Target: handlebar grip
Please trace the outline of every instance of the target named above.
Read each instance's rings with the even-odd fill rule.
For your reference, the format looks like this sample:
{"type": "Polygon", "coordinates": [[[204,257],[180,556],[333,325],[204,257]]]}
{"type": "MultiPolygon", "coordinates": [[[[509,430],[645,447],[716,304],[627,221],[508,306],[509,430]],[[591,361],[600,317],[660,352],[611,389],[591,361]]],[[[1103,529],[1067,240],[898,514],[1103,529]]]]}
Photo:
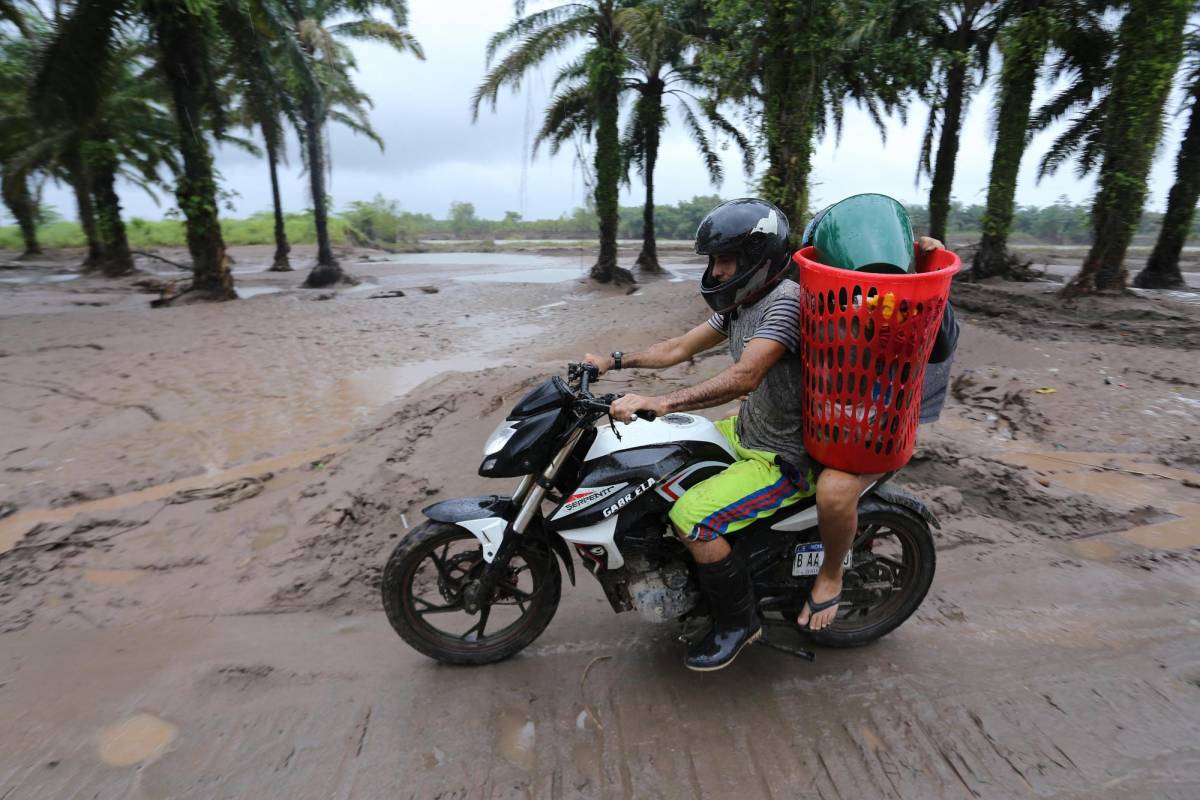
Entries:
{"type": "Polygon", "coordinates": [[[649,410],[640,410],[635,412],[636,416],[644,420],[649,421],[654,421],[657,416],[656,412],[649,410]]]}

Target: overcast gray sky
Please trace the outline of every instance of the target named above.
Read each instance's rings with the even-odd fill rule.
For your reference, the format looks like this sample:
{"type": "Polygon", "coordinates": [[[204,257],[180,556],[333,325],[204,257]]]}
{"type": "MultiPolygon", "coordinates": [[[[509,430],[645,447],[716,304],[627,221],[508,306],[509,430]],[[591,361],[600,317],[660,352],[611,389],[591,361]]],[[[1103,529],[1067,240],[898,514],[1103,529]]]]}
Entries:
{"type": "MultiPolygon", "coordinates": [[[[497,218],[507,210],[521,211],[526,218],[556,217],[583,203],[583,182],[570,148],[551,158],[544,148],[532,162],[528,161],[529,142],[538,125],[554,69],[551,64],[530,75],[519,94],[501,93],[496,114],[486,107],[472,125],[468,100],[485,71],[484,48],[487,38],[512,20],[512,4],[503,0],[409,0],[412,31],[426,49],[426,62],[375,44],[355,44],[359,84],[376,101],[371,120],[388,145],[382,154],[374,144],[334,125],[330,131],[333,169],[331,192],[336,208],[380,194],[398,200],[404,209],[444,217],[452,200],[473,202],[480,216],[497,218]]],[[[929,182],[914,185],[915,164],[927,111],[914,106],[907,125],[891,120],[886,146],[863,112],[849,108],[840,143],[831,136],[816,149],[814,203],[826,203],[859,191],[879,191],[907,201],[925,202],[929,182]]],[[[725,185],[712,188],[689,139],[676,124],[666,132],[656,176],[656,198],[662,204],[714,192],[728,198],[752,193],[735,156],[727,158],[725,185]]],[[[953,195],[964,203],[984,202],[991,152],[991,87],[974,98],[963,130],[953,195]]],[[[226,188],[237,192],[236,215],[244,215],[271,207],[266,162],[240,151],[224,147],[216,159],[226,188]]],[[[1022,165],[1018,203],[1046,205],[1062,194],[1079,203],[1091,199],[1093,180],[1078,180],[1070,167],[1038,184],[1034,181],[1037,161],[1053,137],[1049,132],[1035,137],[1022,165]]],[[[1170,186],[1182,121],[1173,117],[1153,169],[1149,207],[1161,210],[1170,186]]],[[[298,212],[311,205],[294,140],[283,179],[284,206],[298,212]]],[[[174,201],[166,192],[161,208],[137,188],[123,187],[122,198],[127,217],[159,218],[174,201]]],[[[74,217],[74,202],[65,188],[48,185],[44,197],[65,216],[74,217]]],[[[635,176],[632,188],[622,192],[622,205],[639,204],[644,189],[635,176]]]]}

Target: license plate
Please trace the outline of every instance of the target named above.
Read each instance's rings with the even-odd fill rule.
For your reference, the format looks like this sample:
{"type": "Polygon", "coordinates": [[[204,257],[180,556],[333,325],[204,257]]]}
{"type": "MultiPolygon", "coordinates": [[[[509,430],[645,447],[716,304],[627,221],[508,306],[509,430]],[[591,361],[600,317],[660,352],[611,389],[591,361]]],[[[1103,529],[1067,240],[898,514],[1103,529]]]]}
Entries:
{"type": "MultiPolygon", "coordinates": [[[[818,543],[797,544],[792,571],[792,576],[813,576],[818,573],[824,558],[823,544],[818,543]]],[[[843,568],[850,569],[852,560],[852,552],[847,552],[843,562],[843,568]]]]}

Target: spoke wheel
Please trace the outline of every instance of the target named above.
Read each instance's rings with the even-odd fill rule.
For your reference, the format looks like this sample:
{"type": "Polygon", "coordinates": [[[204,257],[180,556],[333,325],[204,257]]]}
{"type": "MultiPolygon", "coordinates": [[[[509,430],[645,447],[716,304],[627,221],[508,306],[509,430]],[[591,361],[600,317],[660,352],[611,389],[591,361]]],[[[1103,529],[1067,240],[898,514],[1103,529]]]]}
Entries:
{"type": "Polygon", "coordinates": [[[538,637],[555,614],[561,590],[561,577],[555,556],[544,548],[531,548],[515,553],[489,596],[475,612],[468,611],[467,598],[477,587],[486,567],[479,541],[468,531],[455,525],[427,522],[411,531],[397,546],[384,569],[382,587],[384,608],[394,629],[409,644],[427,656],[446,663],[481,664],[502,660],[521,650],[538,637]]]}

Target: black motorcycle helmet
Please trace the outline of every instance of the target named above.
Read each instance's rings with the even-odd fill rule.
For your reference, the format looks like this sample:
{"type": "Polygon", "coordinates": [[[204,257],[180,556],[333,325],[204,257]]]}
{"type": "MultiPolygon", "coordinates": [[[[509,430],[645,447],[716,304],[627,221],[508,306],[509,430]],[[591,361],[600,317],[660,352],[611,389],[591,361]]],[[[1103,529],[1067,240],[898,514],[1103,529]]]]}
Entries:
{"type": "Polygon", "coordinates": [[[790,263],[789,224],[783,212],[771,203],[755,198],[743,198],[725,202],[713,209],[701,222],[695,238],[695,253],[709,256],[708,266],[701,281],[701,293],[708,305],[717,313],[727,313],[755,301],[772,288],[783,276],[790,263]],[[715,254],[737,253],[737,269],[733,277],[719,284],[713,276],[715,254]]]}

